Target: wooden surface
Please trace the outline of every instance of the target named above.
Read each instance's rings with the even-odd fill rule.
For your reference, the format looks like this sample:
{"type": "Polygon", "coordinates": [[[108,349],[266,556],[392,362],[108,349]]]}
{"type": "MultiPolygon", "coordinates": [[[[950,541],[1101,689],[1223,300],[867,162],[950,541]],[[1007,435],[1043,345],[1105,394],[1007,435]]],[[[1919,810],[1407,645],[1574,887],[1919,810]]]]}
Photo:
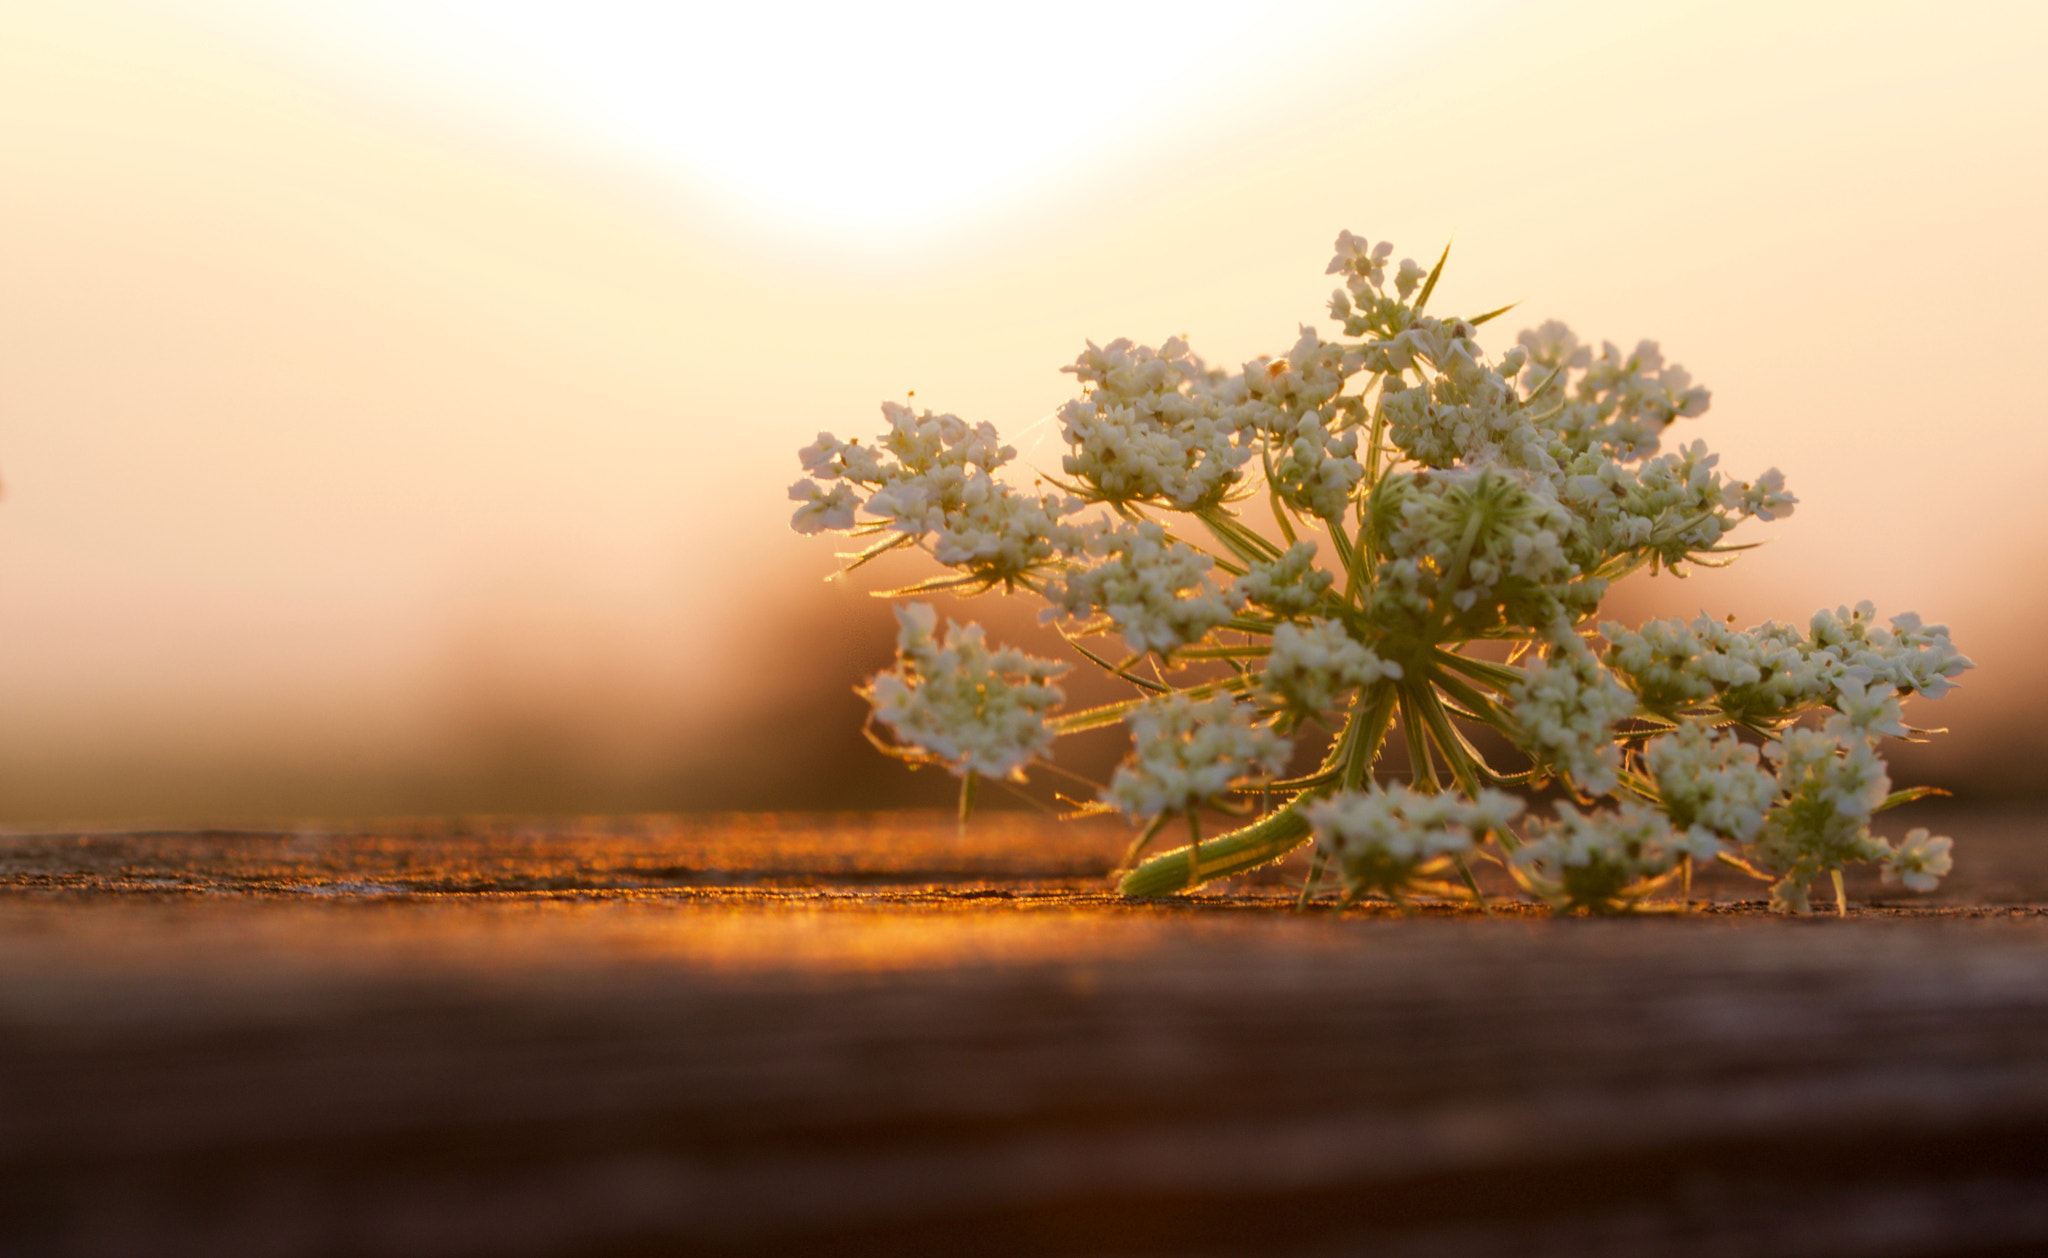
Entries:
{"type": "Polygon", "coordinates": [[[1853,917],[1787,921],[1760,911],[1753,883],[1713,882],[1711,909],[1621,921],[1554,920],[1536,912],[1291,912],[1285,868],[1227,892],[1135,905],[1102,889],[1124,835],[990,815],[963,846],[945,818],[752,818],[321,831],[0,836],[0,1254],[1678,1254],[2027,1254],[2048,1252],[2048,860],[2033,812],[1930,815],[1957,840],[1958,872],[1932,901],[1859,882],[1853,917]]]}

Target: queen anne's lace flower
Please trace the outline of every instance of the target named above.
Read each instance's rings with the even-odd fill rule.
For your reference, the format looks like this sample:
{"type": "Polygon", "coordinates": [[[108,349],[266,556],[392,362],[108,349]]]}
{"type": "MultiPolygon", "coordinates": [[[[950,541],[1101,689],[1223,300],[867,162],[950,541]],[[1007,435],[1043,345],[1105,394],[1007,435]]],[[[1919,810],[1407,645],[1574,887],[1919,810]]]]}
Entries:
{"type": "Polygon", "coordinates": [[[1633,632],[1611,622],[1600,626],[1609,646],[1604,659],[1639,694],[1646,709],[1668,715],[1712,702],[1730,719],[1767,727],[1820,704],[1852,714],[1859,728],[1896,737],[1906,734],[1897,699],[1916,693],[1938,698],[1954,686],[1953,678],[1974,665],[1950,646],[1945,626],[1924,627],[1911,615],[1894,618],[1892,631],[1874,627],[1875,611],[1867,601],[1857,608],[1816,612],[1807,635],[1776,621],[1742,631],[1702,616],[1688,625],[1675,619],[1651,621],[1633,632]]]}
{"type": "Polygon", "coordinates": [[[1574,524],[1543,485],[1523,473],[1491,468],[1388,475],[1373,493],[1369,518],[1375,544],[1386,558],[1380,569],[1374,619],[1389,629],[1435,640],[1474,635],[1502,624],[1545,629],[1563,615],[1596,602],[1605,582],[1586,582],[1564,546],[1574,524]]]}
{"type": "Polygon", "coordinates": [[[1317,549],[1314,542],[1297,542],[1276,559],[1254,563],[1235,583],[1235,593],[1249,603],[1284,618],[1301,616],[1314,610],[1322,601],[1334,583],[1334,576],[1315,567],[1317,549]]]}
{"type": "Polygon", "coordinates": [[[1645,710],[1668,715],[1711,699],[1716,691],[1715,683],[1702,665],[1703,646],[1691,628],[1678,619],[1652,620],[1633,632],[1614,622],[1602,622],[1599,631],[1608,644],[1604,662],[1637,694],[1645,710]]]}
{"type": "Polygon", "coordinates": [[[1384,281],[1384,271],[1394,246],[1386,241],[1376,245],[1344,229],[1337,238],[1335,255],[1325,273],[1339,275],[1348,289],[1354,294],[1381,287],[1384,281]]]}
{"type": "Polygon", "coordinates": [[[1044,718],[1064,697],[1050,681],[1068,665],[1033,657],[1013,648],[988,648],[981,625],[948,623],[945,641],[935,638],[936,612],[929,604],[914,603],[899,607],[898,660],[893,670],[876,674],[862,689],[877,719],[888,725],[899,740],[923,754],[912,757],[943,762],[957,777],[972,772],[988,777],[1022,779],[1024,767],[1047,749],[1054,737],[1044,718]]]}
{"type": "Polygon", "coordinates": [[[1285,442],[1300,434],[1302,420],[1313,420],[1334,430],[1358,419],[1361,399],[1355,395],[1343,396],[1348,379],[1363,365],[1358,348],[1323,341],[1313,328],[1303,326],[1296,343],[1283,358],[1257,358],[1245,364],[1237,377],[1218,383],[1215,396],[1229,407],[1226,412],[1242,431],[1264,434],[1275,442],[1285,442]]]}
{"type": "Polygon", "coordinates": [[[890,430],[875,448],[822,433],[799,457],[812,478],[795,483],[789,496],[802,504],[792,520],[799,533],[854,529],[857,509],[914,540],[929,540],[935,557],[942,563],[963,568],[989,584],[1010,584],[1079,548],[1085,534],[1068,519],[1081,505],[1077,499],[1059,496],[1029,497],[993,475],[1016,454],[1000,442],[991,424],[968,425],[956,416],[917,412],[897,403],[883,404],[890,430]]]}
{"type": "Polygon", "coordinates": [[[806,479],[796,482],[789,491],[790,498],[803,504],[792,517],[792,528],[800,534],[813,534],[823,531],[843,531],[852,529],[855,524],[855,512],[861,501],[851,485],[843,484],[833,485],[829,491],[814,481],[806,479]]]}
{"type": "Polygon", "coordinates": [[[1900,703],[1893,686],[1881,682],[1866,686],[1852,675],[1844,675],[1837,680],[1834,704],[1852,728],[1872,740],[1881,735],[1904,738],[1909,732],[1903,723],[1900,703]]]}
{"type": "Polygon", "coordinates": [[[1712,859],[1721,847],[1705,830],[1676,831],[1658,810],[1627,801],[1615,809],[1585,814],[1561,800],[1556,806],[1557,820],[1530,822],[1528,840],[1510,858],[1529,884],[1561,911],[1610,912],[1641,896],[1647,883],[1675,871],[1681,858],[1712,859]]]}
{"type": "Polygon", "coordinates": [[[1759,751],[1731,733],[1716,733],[1704,724],[1687,721],[1669,735],[1650,740],[1645,749],[1644,764],[1656,786],[1663,811],[1679,831],[1696,827],[1738,843],[1748,842],[1761,827],[1777,790],[1777,779],[1761,764],[1759,751]]]}
{"type": "Polygon", "coordinates": [[[1155,350],[1120,338],[1101,348],[1092,343],[1067,371],[1090,387],[1083,397],[1066,403],[1058,413],[1063,436],[1073,451],[1063,457],[1062,468],[1097,499],[1112,503],[1159,502],[1181,509],[1215,505],[1239,478],[1239,469],[1251,456],[1250,448],[1233,443],[1236,426],[1202,364],[1177,337],[1155,350]]]}
{"type": "Polygon", "coordinates": [[[1436,872],[1449,858],[1466,854],[1486,835],[1506,832],[1509,822],[1522,811],[1522,801],[1496,791],[1484,790],[1476,801],[1451,792],[1425,793],[1398,784],[1366,791],[1346,791],[1303,805],[1300,810],[1313,829],[1317,844],[1330,856],[1350,896],[1375,893],[1398,896],[1411,888],[1416,880],[1436,872]]]}
{"type": "Polygon", "coordinates": [[[1954,678],[1975,665],[1952,648],[1946,625],[1924,626],[1917,615],[1908,613],[1892,618],[1890,631],[1875,625],[1875,607],[1867,600],[1850,609],[1846,607],[1816,612],[1810,623],[1810,648],[1815,654],[1826,653],[1842,672],[1870,685],[1888,685],[1902,695],[1918,693],[1937,699],[1954,687],[1954,678]]]}
{"type": "MultiPolygon", "coordinates": [[[[1803,627],[1698,619],[1601,624],[1598,655],[1584,637],[1610,584],[1634,572],[1717,562],[1744,520],[1784,518],[1797,505],[1777,468],[1738,480],[1701,441],[1671,440],[1673,425],[1706,412],[1711,397],[1651,341],[1591,346],[1553,320],[1493,357],[1479,343],[1489,320],[1431,308],[1440,272],[1345,231],[1330,262],[1336,337],[1304,326],[1284,353],[1212,370],[1183,341],[1090,343],[1070,367],[1081,393],[1057,412],[1065,447],[1050,493],[1004,480],[1015,453],[990,426],[889,403],[884,434],[870,444],[824,434],[802,451],[793,527],[865,538],[854,567],[915,544],[953,571],[901,590],[1029,591],[1088,634],[1118,632],[1134,657],[1124,665],[1085,651],[1118,679],[1158,693],[1129,716],[1137,747],[1104,796],[1137,819],[1188,812],[1247,778],[1280,772],[1289,734],[1342,724],[1312,774],[1259,788],[1285,805],[1224,840],[1215,861],[1148,862],[1127,886],[1142,895],[1279,857],[1309,818],[1350,893],[1408,891],[1454,852],[1492,842],[1509,859],[1508,807],[1480,784],[1566,782],[1582,800],[1608,795],[1628,802],[1537,824],[1509,872],[1559,908],[1621,909],[1685,861],[1717,854],[1771,881],[1778,906],[1805,911],[1812,879],[1860,860],[1919,890],[1948,870],[1949,843],[1917,830],[1895,847],[1869,830],[1890,789],[1877,741],[1912,734],[1904,704],[1945,694],[1971,666],[1940,627],[1907,613],[1881,625],[1871,604],[1820,611],[1803,627]],[[1376,756],[1390,737],[1479,801],[1369,788],[1376,756]],[[1495,765],[1475,725],[1505,736],[1521,754],[1495,765]],[[1505,659],[1470,645],[1483,640],[1511,648],[1505,659]]],[[[909,757],[943,762],[963,777],[963,818],[976,774],[1014,776],[1061,731],[1101,728],[1128,708],[1117,704],[1049,721],[1054,665],[987,647],[972,625],[937,642],[930,608],[906,610],[897,666],[864,690],[909,757]]]]}
{"type": "Polygon", "coordinates": [[[1635,699],[1597,661],[1581,639],[1571,635],[1547,647],[1542,658],[1530,663],[1522,680],[1508,690],[1516,732],[1521,744],[1543,764],[1556,766],[1579,790],[1596,795],[1609,793],[1616,788],[1620,759],[1613,738],[1615,726],[1635,711],[1635,699]]]}
{"type": "Polygon", "coordinates": [[[1319,716],[1336,708],[1349,695],[1384,678],[1399,679],[1403,674],[1399,664],[1385,660],[1351,636],[1342,624],[1326,620],[1313,620],[1303,627],[1288,622],[1276,626],[1261,686],[1285,711],[1298,716],[1319,716]]]}
{"type": "Polygon", "coordinates": [[[1278,443],[1272,463],[1274,483],[1282,500],[1326,521],[1341,519],[1365,473],[1357,456],[1358,434],[1356,430],[1333,435],[1317,412],[1311,412],[1298,420],[1284,442],[1278,443]]]}
{"type": "Polygon", "coordinates": [[[1071,616],[1107,615],[1121,632],[1131,651],[1166,653],[1199,640],[1232,617],[1244,599],[1234,587],[1219,588],[1208,580],[1214,560],[1181,542],[1168,538],[1162,526],[1148,521],[1129,528],[1105,528],[1093,536],[1089,550],[1104,557],[1096,566],[1071,572],[1047,591],[1047,597],[1071,616]]]}
{"type": "Polygon", "coordinates": [[[1890,778],[1870,739],[1846,715],[1830,717],[1820,729],[1790,728],[1764,748],[1764,755],[1777,764],[1778,797],[1750,849],[1753,862],[1782,876],[1773,890],[1773,904],[1794,911],[1805,911],[1806,887],[1820,873],[1838,871],[1852,861],[1881,861],[1890,850],[1871,835],[1867,823],[1890,791],[1890,778]]]}
{"type": "Polygon", "coordinates": [[[1950,852],[1952,840],[1945,836],[1932,838],[1926,828],[1911,829],[1902,841],[1883,858],[1883,880],[1887,883],[1897,880],[1911,890],[1925,892],[1936,889],[1940,878],[1952,870],[1953,862],[1950,852]]]}
{"type": "Polygon", "coordinates": [[[1143,705],[1126,716],[1133,735],[1132,760],[1117,769],[1105,797],[1131,818],[1147,818],[1170,812],[1185,812],[1221,794],[1245,778],[1280,773],[1291,749],[1288,741],[1263,722],[1252,708],[1225,695],[1197,700],[1175,692],[1143,705]]]}

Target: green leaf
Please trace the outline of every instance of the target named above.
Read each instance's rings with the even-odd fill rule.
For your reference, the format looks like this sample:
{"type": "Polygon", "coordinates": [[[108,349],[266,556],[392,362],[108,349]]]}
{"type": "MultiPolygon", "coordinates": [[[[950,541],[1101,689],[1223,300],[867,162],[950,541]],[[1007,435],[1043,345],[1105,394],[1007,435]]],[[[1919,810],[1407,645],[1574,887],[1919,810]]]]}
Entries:
{"type": "Polygon", "coordinates": [[[908,533],[897,533],[854,553],[841,553],[836,557],[852,561],[839,570],[841,574],[852,572],[888,552],[913,545],[916,539],[908,533]]]}
{"type": "Polygon", "coordinates": [[[1516,308],[1521,303],[1515,302],[1466,320],[1469,323],[1475,326],[1482,325],[1516,308]]]}
{"type": "Polygon", "coordinates": [[[1134,657],[1123,664],[1112,664],[1080,643],[1073,635],[1067,632],[1064,626],[1059,626],[1059,631],[1064,640],[1086,659],[1113,675],[1134,685],[1154,693],[1166,693],[1170,688],[1161,684],[1139,677],[1127,670],[1142,657],[1134,657]]]}
{"type": "MultiPolygon", "coordinates": [[[[1154,700],[1150,694],[1087,709],[1048,720],[1047,725],[1057,735],[1062,736],[1110,725],[1122,720],[1128,713],[1154,700]]],[[[1172,691],[1134,676],[1124,675],[1126,679],[1163,693],[1178,693],[1193,698],[1207,698],[1220,693],[1239,692],[1249,688],[1254,679],[1249,677],[1232,677],[1176,691],[1172,691]]]]}
{"type": "Polygon", "coordinates": [[[1943,788],[1928,786],[1921,786],[1893,792],[1872,811],[1879,812],[1921,799],[1932,797],[1949,797],[1953,793],[1943,788]]]}
{"type": "Polygon", "coordinates": [[[1427,277],[1413,309],[1418,315],[1423,311],[1432,294],[1447,261],[1451,246],[1448,242],[1439,259],[1427,277]]]}
{"type": "Polygon", "coordinates": [[[977,593],[990,588],[994,583],[971,574],[934,577],[900,588],[876,592],[874,598],[897,598],[960,589],[970,586],[979,586],[977,593]]]}

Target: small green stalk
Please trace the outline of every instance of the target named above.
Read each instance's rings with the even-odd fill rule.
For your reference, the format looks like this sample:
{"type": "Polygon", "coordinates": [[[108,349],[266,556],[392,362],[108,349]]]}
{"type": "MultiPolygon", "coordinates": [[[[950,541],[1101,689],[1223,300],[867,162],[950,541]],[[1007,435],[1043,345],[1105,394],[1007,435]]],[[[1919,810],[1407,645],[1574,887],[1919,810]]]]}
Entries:
{"type": "Polygon", "coordinates": [[[1307,821],[1294,809],[1298,799],[1247,827],[1201,844],[1199,855],[1189,846],[1153,857],[1121,880],[1118,890],[1128,896],[1165,896],[1211,880],[1248,871],[1280,859],[1300,846],[1311,834],[1307,821]]]}
{"type": "Polygon", "coordinates": [[[964,841],[967,835],[968,823],[971,816],[976,796],[978,777],[975,773],[970,771],[963,777],[958,806],[958,835],[964,841]]]}
{"type": "Polygon", "coordinates": [[[1491,908],[1467,862],[1460,856],[1453,856],[1453,862],[1467,888],[1471,891],[1478,905],[1486,916],[1491,916],[1491,908]]]}
{"type": "MultiPolygon", "coordinates": [[[[1124,877],[1118,885],[1123,895],[1162,896],[1254,869],[1286,856],[1308,839],[1312,830],[1296,809],[1299,804],[1328,792],[1327,786],[1304,791],[1282,808],[1230,834],[1155,856],[1124,877]]],[[[1396,684],[1384,681],[1375,684],[1365,700],[1355,708],[1343,734],[1345,764],[1341,782],[1352,789],[1362,784],[1383,742],[1397,702],[1396,684]]]]}
{"type": "Polygon", "coordinates": [[[1309,904],[1323,877],[1327,861],[1327,852],[1319,846],[1314,853],[1309,871],[1296,905],[1297,909],[1305,909],[1309,904]]]}

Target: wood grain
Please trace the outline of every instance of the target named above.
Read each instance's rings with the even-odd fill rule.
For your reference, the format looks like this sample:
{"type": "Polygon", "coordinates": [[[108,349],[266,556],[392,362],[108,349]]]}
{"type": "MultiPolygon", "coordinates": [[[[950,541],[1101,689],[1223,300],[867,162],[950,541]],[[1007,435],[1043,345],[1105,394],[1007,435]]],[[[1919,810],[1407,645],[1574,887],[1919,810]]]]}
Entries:
{"type": "Polygon", "coordinates": [[[2017,812],[1944,817],[1958,841],[1959,873],[1933,904],[1862,906],[1848,920],[1772,918],[1752,900],[1627,921],[1555,920],[1534,911],[1293,913],[1284,869],[1229,892],[1133,905],[1101,890],[1123,836],[995,816],[963,846],[941,817],[757,818],[0,837],[0,1252],[11,1254],[1740,1254],[2048,1253],[2048,915],[2036,817],[2017,812]]]}

